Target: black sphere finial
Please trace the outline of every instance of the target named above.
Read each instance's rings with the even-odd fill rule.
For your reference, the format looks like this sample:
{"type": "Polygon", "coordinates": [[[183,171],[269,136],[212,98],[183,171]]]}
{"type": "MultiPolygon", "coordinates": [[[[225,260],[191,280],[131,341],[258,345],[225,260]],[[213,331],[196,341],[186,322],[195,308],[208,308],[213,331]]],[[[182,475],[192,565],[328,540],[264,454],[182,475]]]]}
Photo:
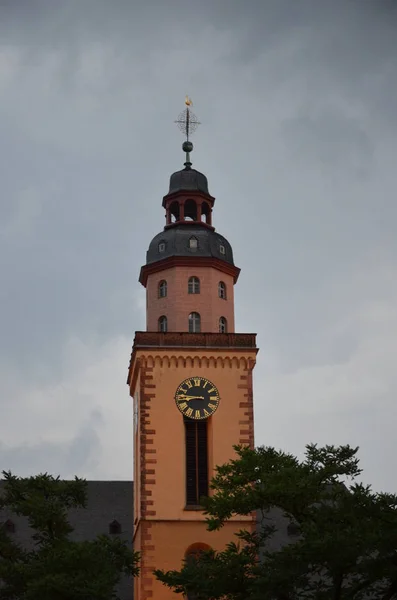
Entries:
{"type": "Polygon", "coordinates": [[[189,136],[195,131],[200,123],[195,115],[191,112],[190,108],[193,104],[190,98],[186,95],[185,102],[186,108],[179,116],[175,122],[179,127],[182,132],[186,135],[186,140],[181,147],[186,154],[185,168],[188,169],[191,167],[190,154],[193,150],[193,143],[189,140],[189,136]]]}
{"type": "Polygon", "coordinates": [[[189,153],[193,151],[193,143],[190,141],[186,141],[182,144],[182,148],[185,153],[189,153]]]}

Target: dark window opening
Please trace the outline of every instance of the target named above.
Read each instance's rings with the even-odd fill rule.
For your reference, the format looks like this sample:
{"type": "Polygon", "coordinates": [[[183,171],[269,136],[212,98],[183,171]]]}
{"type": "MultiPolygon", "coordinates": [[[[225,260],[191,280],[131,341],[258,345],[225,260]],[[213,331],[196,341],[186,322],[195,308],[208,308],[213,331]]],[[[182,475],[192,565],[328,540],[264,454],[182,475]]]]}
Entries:
{"type": "Polygon", "coordinates": [[[7,533],[15,533],[15,525],[13,521],[9,519],[8,519],[4,522],[3,527],[4,531],[7,533]]]}
{"type": "Polygon", "coordinates": [[[221,244],[219,247],[220,253],[224,255],[225,253],[225,246],[221,244]]]}
{"type": "Polygon", "coordinates": [[[222,333],[227,333],[227,321],[225,317],[220,317],[219,322],[219,332],[222,333]]]}
{"type": "Polygon", "coordinates": [[[163,280],[159,282],[158,289],[158,297],[161,298],[168,296],[167,295],[167,282],[164,280],[163,280]]]}
{"type": "Polygon", "coordinates": [[[292,523],[289,523],[287,528],[287,532],[289,536],[294,537],[299,536],[301,532],[300,528],[298,524],[294,522],[290,522],[292,523]]]}
{"type": "Polygon", "coordinates": [[[163,316],[160,317],[158,321],[158,330],[161,332],[167,332],[168,324],[167,317],[163,315],[163,316]]]}
{"type": "Polygon", "coordinates": [[[113,520],[109,525],[109,534],[113,535],[120,534],[121,534],[121,525],[117,520],[113,520]]]}
{"type": "Polygon", "coordinates": [[[199,278],[193,276],[189,278],[188,283],[188,293],[191,294],[199,294],[200,292],[200,282],[199,278]]]}
{"type": "Polygon", "coordinates": [[[204,496],[208,496],[208,460],[207,427],[208,424],[206,420],[197,421],[184,417],[185,431],[186,467],[186,506],[200,506],[200,499],[204,496]]]}
{"type": "Polygon", "coordinates": [[[218,292],[219,298],[224,299],[226,300],[227,296],[226,291],[226,287],[225,283],[221,281],[218,285],[218,292]]]}
{"type": "Polygon", "coordinates": [[[205,202],[203,202],[201,208],[201,218],[202,222],[204,222],[210,224],[210,212],[211,210],[209,205],[205,202]]]}
{"type": "Polygon", "coordinates": [[[199,313],[195,312],[194,312],[189,315],[188,323],[189,327],[189,332],[194,333],[199,333],[201,330],[201,318],[199,313]]]}
{"type": "Polygon", "coordinates": [[[185,202],[184,207],[184,216],[185,220],[197,221],[197,205],[195,201],[190,199],[185,202]]]}
{"type": "Polygon", "coordinates": [[[171,222],[176,222],[180,220],[180,211],[179,202],[173,202],[170,207],[169,209],[170,217],[171,222]]]}
{"type": "Polygon", "coordinates": [[[160,242],[158,246],[159,253],[163,253],[165,250],[166,246],[165,242],[160,242]]]}

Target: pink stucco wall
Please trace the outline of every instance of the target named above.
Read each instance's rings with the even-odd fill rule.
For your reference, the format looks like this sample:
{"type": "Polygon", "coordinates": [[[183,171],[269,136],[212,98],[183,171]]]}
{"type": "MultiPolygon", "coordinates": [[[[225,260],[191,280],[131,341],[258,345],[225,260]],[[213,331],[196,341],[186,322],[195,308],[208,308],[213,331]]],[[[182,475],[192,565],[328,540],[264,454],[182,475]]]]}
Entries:
{"type": "Polygon", "coordinates": [[[227,320],[227,333],[234,333],[234,300],[233,277],[215,268],[206,266],[200,267],[195,266],[189,267],[178,266],[148,275],[146,291],[147,297],[147,331],[158,331],[158,319],[163,315],[167,317],[168,323],[168,331],[175,332],[188,332],[188,317],[191,312],[198,312],[201,317],[201,332],[219,332],[219,318],[224,316],[227,320]],[[188,279],[193,276],[198,277],[200,281],[200,294],[188,294],[188,279]],[[167,296],[159,299],[158,286],[162,280],[167,281],[167,296]],[[218,292],[218,285],[221,280],[226,284],[227,296],[226,300],[219,297],[218,292]]]}

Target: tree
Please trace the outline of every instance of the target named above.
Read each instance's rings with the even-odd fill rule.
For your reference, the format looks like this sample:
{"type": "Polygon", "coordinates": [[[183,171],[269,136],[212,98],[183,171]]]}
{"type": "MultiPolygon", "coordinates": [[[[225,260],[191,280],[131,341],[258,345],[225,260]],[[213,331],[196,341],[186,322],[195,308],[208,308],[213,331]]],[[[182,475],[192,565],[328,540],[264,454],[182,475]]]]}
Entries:
{"type": "Polygon", "coordinates": [[[372,492],[370,487],[354,482],[361,472],[356,454],[359,448],[307,445],[304,461],[269,447],[262,447],[255,450],[244,447],[235,447],[237,458],[218,468],[211,485],[213,496],[203,499],[209,531],[218,530],[233,515],[247,515],[256,510],[258,517],[257,532],[241,532],[222,552],[208,551],[191,560],[185,561],[180,571],[155,571],[157,578],[177,593],[187,594],[197,600],[216,599],[242,600],[397,600],[397,495],[372,492]],[[276,507],[280,508],[285,518],[297,532],[280,549],[271,544],[277,534],[276,526],[270,521],[276,507]]]}
{"type": "Polygon", "coordinates": [[[0,526],[0,595],[3,600],[108,600],[116,597],[113,590],[123,574],[134,576],[138,574],[138,554],[130,550],[122,540],[102,535],[91,541],[76,542],[68,538],[73,529],[67,519],[67,511],[72,508],[86,508],[86,482],[76,477],[74,481],[62,481],[47,474],[26,478],[18,478],[9,472],[3,471],[5,481],[3,494],[0,498],[0,509],[6,507],[17,515],[26,517],[33,532],[34,550],[26,550],[11,539],[4,528],[0,526]]]}

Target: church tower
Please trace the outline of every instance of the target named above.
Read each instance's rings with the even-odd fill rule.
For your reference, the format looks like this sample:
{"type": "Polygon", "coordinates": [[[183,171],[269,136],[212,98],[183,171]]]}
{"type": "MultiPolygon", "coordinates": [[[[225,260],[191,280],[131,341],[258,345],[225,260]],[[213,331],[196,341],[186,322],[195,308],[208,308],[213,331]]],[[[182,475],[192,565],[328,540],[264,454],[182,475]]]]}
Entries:
{"type": "Polygon", "coordinates": [[[187,158],[183,169],[171,175],[169,190],[163,199],[166,223],[164,229],[151,241],[139,280],[146,290],[147,306],[146,331],[136,331],[129,368],[128,383],[134,407],[134,549],[141,552],[141,575],[135,579],[134,600],[169,600],[180,598],[154,578],[153,569],[180,569],[183,559],[190,554],[206,548],[223,549],[239,529],[254,527],[254,517],[235,517],[218,532],[207,531],[200,499],[210,493],[209,484],[216,467],[235,457],[234,444],[254,445],[252,376],[257,354],[255,334],[235,333],[234,310],[234,289],[240,270],[235,266],[231,244],[216,231],[213,222],[214,197],[210,195],[206,176],[192,168],[190,157],[193,147],[189,137],[199,123],[190,109],[191,102],[187,97],[186,105],[177,122],[186,136],[183,148],[187,158]]]}

